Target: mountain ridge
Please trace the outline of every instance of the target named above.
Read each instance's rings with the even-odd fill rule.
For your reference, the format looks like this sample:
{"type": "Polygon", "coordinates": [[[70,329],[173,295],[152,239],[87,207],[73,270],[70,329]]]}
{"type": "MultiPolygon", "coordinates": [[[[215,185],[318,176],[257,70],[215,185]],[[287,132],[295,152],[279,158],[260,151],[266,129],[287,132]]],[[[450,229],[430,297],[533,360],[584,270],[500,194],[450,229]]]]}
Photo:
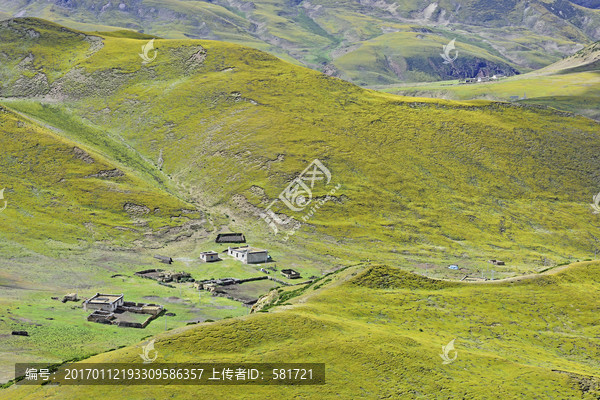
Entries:
{"type": "Polygon", "coordinates": [[[159,5],[152,2],[123,0],[118,5],[110,3],[100,7],[91,1],[85,1],[49,4],[40,0],[25,4],[14,0],[0,4],[0,10],[15,16],[37,16],[85,30],[104,30],[107,25],[141,31],[168,38],[188,38],[226,40],[268,51],[284,59],[311,67],[364,86],[412,81],[435,80],[476,76],[481,63],[495,73],[512,74],[546,66],[563,56],[572,54],[591,41],[600,39],[600,12],[563,1],[550,2],[545,0],[504,2],[469,0],[458,5],[450,1],[428,3],[414,0],[389,2],[331,2],[326,0],[279,3],[263,0],[251,2],[232,1],[194,2],[172,1],[159,5]],[[454,68],[446,68],[439,56],[442,45],[458,37],[461,57],[454,68]]]}
{"type": "Polygon", "coordinates": [[[513,77],[494,79],[483,77],[481,82],[473,82],[449,81],[438,83],[424,83],[413,86],[409,85],[395,86],[378,86],[378,90],[404,95],[461,100],[483,99],[516,103],[521,104],[545,106],[582,115],[600,121],[600,105],[600,41],[587,46],[571,56],[562,59],[544,68],[521,75],[513,77]]]}

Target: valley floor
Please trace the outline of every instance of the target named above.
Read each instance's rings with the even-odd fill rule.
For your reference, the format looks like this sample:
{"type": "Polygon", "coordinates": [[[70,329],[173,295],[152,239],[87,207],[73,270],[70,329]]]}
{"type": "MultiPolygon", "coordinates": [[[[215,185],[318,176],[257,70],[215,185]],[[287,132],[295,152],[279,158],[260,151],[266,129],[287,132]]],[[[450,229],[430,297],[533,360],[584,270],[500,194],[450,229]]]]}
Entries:
{"type": "MultiPolygon", "coordinates": [[[[204,396],[218,399],[299,398],[328,398],[485,399],[513,398],[528,399],[595,399],[600,393],[600,378],[597,374],[600,348],[597,337],[597,314],[600,309],[600,265],[597,261],[573,264],[553,273],[518,281],[498,282],[492,285],[469,284],[431,280],[392,268],[380,266],[345,268],[321,281],[325,286],[314,284],[284,305],[266,313],[253,314],[245,317],[177,329],[157,336],[155,346],[161,362],[324,362],[326,366],[326,385],[289,387],[279,386],[152,386],[110,387],[113,395],[131,399],[159,396],[166,390],[173,399],[188,399],[204,396]],[[439,355],[450,340],[454,340],[456,360],[444,365],[439,355]]],[[[0,398],[46,398],[75,399],[97,395],[99,387],[77,386],[39,387],[14,385],[0,391],[0,398]]],[[[137,362],[140,345],[117,350],[90,358],[85,362],[137,362]]]]}

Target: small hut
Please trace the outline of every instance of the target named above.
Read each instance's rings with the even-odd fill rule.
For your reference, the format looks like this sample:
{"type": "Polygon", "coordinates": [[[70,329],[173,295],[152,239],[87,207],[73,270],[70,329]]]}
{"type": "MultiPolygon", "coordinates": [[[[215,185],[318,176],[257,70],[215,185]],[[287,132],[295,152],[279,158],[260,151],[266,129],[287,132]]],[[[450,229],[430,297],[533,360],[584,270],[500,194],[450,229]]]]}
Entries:
{"type": "Polygon", "coordinates": [[[158,260],[163,263],[167,264],[171,264],[173,261],[171,257],[159,255],[154,255],[154,258],[158,260]]]}
{"type": "Polygon", "coordinates": [[[215,241],[217,243],[245,243],[246,241],[245,237],[243,233],[222,233],[217,235],[217,237],[215,241]]]}

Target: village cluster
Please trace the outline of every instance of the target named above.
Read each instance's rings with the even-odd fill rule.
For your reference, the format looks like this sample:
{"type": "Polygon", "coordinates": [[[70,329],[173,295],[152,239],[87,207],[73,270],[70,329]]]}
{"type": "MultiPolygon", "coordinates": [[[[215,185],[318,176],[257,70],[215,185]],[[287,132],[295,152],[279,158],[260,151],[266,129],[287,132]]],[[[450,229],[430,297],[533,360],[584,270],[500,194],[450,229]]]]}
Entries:
{"type": "MultiPolygon", "coordinates": [[[[222,233],[217,235],[215,242],[219,244],[235,245],[229,246],[220,254],[215,251],[205,251],[200,253],[199,257],[200,261],[207,263],[223,262],[223,258],[229,258],[245,264],[255,264],[264,275],[241,279],[232,277],[225,278],[198,280],[194,279],[189,272],[166,270],[158,268],[153,268],[135,272],[135,276],[156,281],[161,285],[174,288],[174,283],[191,283],[193,288],[199,291],[207,291],[213,296],[225,297],[242,303],[246,306],[250,307],[257,302],[258,297],[240,294],[239,286],[245,283],[268,280],[272,281],[273,286],[287,286],[293,284],[288,281],[302,277],[299,272],[289,268],[279,270],[269,254],[268,250],[252,247],[246,244],[246,239],[243,233],[222,233]]],[[[90,298],[80,299],[76,293],[70,293],[62,297],[62,302],[82,302],[83,309],[92,312],[87,316],[88,321],[97,323],[115,325],[121,327],[144,328],[154,319],[164,314],[169,315],[163,305],[151,303],[141,303],[126,301],[123,293],[119,294],[97,293],[90,298]]],[[[465,273],[461,281],[467,281],[488,280],[484,277],[479,278],[468,273],[466,269],[453,264],[447,268],[465,273]]],[[[169,266],[174,262],[171,257],[162,255],[153,255],[156,260],[169,266]]],[[[504,261],[493,259],[488,262],[499,267],[505,265],[504,261]]],[[[29,336],[26,331],[13,331],[13,335],[29,336]]],[[[299,283],[308,283],[317,277],[311,276],[308,281],[299,283]]],[[[52,299],[59,300],[58,296],[52,299]]],[[[119,274],[113,276],[123,276],[119,274]]]]}
{"type": "Polygon", "coordinates": [[[498,81],[498,80],[506,78],[506,76],[502,74],[495,75],[491,76],[487,75],[482,71],[480,71],[480,73],[474,78],[469,78],[461,79],[459,80],[459,84],[463,84],[480,83],[498,81]]]}
{"type": "MultiPolygon", "coordinates": [[[[165,313],[166,309],[162,305],[151,303],[140,303],[125,301],[124,294],[97,293],[90,298],[84,299],[82,303],[83,309],[91,311],[86,320],[92,322],[115,325],[122,327],[145,328],[152,320],[165,313]]],[[[278,271],[276,264],[269,267],[259,269],[264,275],[245,279],[231,278],[212,279],[199,281],[195,280],[189,272],[165,270],[158,268],[148,269],[136,272],[135,276],[154,280],[162,285],[173,287],[172,283],[179,283],[192,282],[195,289],[208,291],[214,296],[222,296],[241,302],[247,306],[252,306],[258,298],[240,298],[230,294],[223,288],[250,282],[268,279],[280,285],[290,285],[290,283],[274,276],[274,272],[278,271]]],[[[245,244],[246,239],[243,233],[222,233],[217,235],[215,243],[238,245],[229,247],[222,252],[231,258],[245,264],[272,264],[272,259],[267,250],[255,248],[245,244]]],[[[217,251],[203,251],[199,257],[201,261],[208,263],[218,262],[223,260],[217,251]]],[[[301,277],[300,273],[292,269],[281,269],[280,273],[283,278],[296,279],[301,277]]],[[[173,261],[172,257],[161,255],[154,255],[155,259],[162,263],[170,265],[173,261]]],[[[76,293],[69,293],[62,298],[62,302],[72,301],[76,302],[80,301],[76,293]]],[[[58,300],[57,296],[52,298],[58,300]]]]}

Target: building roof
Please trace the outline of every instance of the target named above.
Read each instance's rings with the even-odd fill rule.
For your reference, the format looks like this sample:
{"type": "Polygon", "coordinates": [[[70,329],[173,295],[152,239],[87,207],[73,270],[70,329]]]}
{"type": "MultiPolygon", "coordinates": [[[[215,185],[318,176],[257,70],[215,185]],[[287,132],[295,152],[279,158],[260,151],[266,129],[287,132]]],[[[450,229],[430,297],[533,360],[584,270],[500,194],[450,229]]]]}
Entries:
{"type": "Polygon", "coordinates": [[[215,242],[220,243],[245,243],[245,237],[243,233],[222,233],[217,235],[215,242]]]}
{"type": "Polygon", "coordinates": [[[154,255],[154,258],[159,260],[160,261],[164,263],[168,263],[169,264],[173,262],[172,258],[168,256],[156,255],[154,255]]]}
{"type": "Polygon", "coordinates": [[[206,254],[217,255],[218,253],[214,251],[210,250],[212,251],[206,251],[200,253],[202,254],[206,254]]]}
{"type": "Polygon", "coordinates": [[[114,303],[120,299],[124,298],[124,294],[116,295],[118,294],[106,294],[96,293],[93,297],[87,300],[88,303],[103,304],[110,304],[114,303]]]}
{"type": "Polygon", "coordinates": [[[266,252],[268,251],[264,249],[260,249],[252,247],[246,246],[242,246],[244,247],[237,247],[231,248],[231,250],[236,252],[243,253],[261,253],[266,252]]]}

